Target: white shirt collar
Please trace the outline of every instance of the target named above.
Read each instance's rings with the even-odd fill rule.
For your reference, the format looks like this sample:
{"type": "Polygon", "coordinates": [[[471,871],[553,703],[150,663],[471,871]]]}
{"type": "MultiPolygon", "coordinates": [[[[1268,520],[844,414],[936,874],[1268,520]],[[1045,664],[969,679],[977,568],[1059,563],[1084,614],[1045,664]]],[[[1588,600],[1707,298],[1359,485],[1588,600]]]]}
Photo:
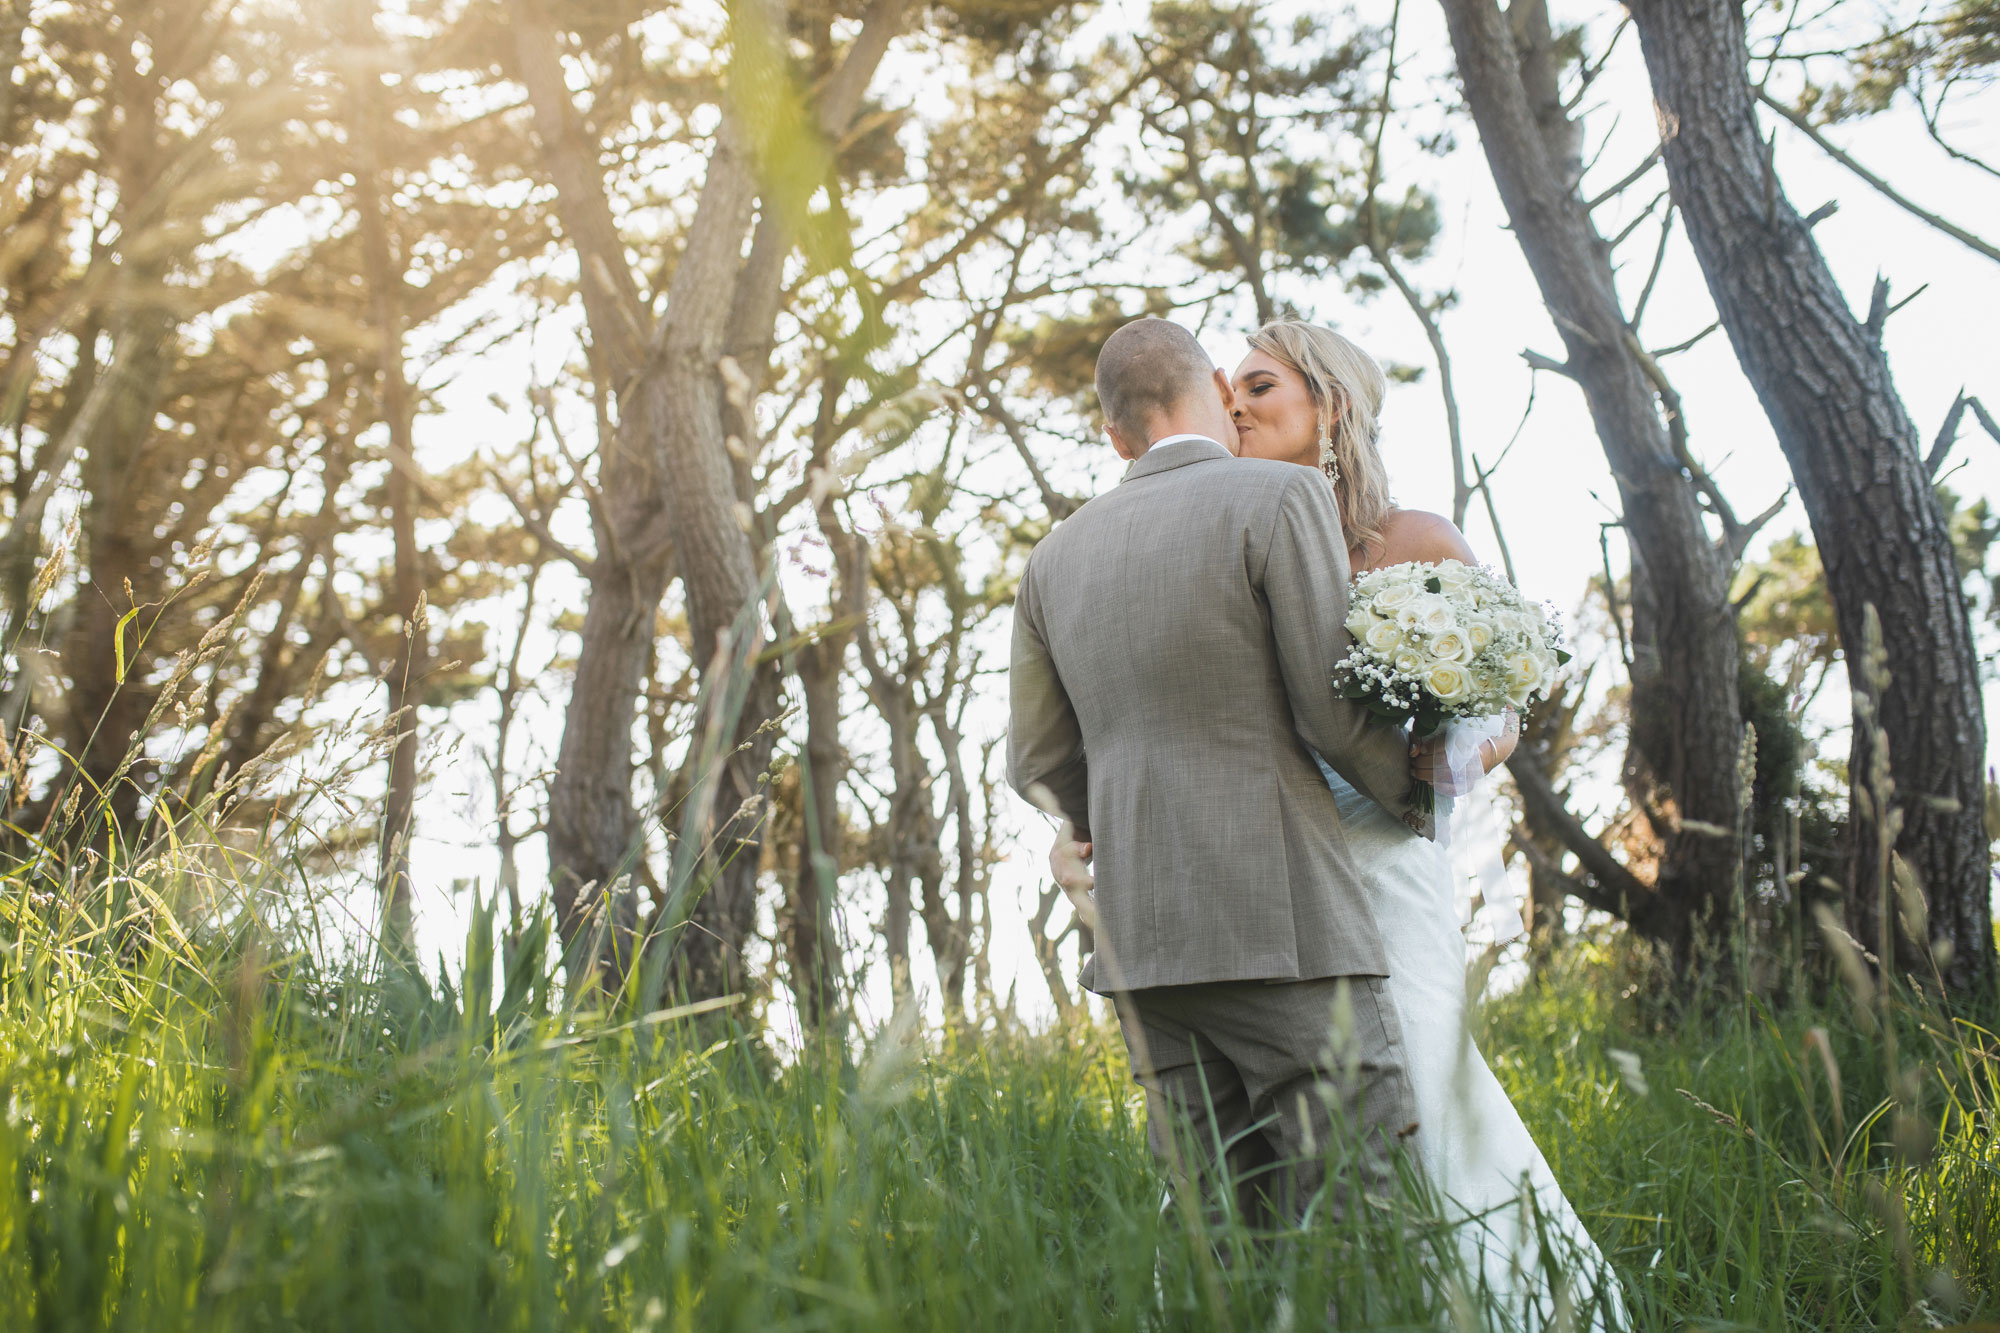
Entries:
{"type": "Polygon", "coordinates": [[[1150,445],[1148,452],[1156,451],[1164,447],[1191,441],[1198,441],[1220,445],[1220,442],[1204,435],[1193,433],[1182,433],[1160,439],[1150,445]]]}

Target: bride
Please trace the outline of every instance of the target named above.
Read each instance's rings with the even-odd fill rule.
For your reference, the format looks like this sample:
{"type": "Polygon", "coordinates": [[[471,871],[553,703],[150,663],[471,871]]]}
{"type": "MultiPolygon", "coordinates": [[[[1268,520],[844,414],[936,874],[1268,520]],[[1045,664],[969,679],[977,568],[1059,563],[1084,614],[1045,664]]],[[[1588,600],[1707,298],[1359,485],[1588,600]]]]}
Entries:
{"type": "MultiPolygon", "coordinates": [[[[1450,1209],[1465,1283],[1485,1287],[1484,1303],[1511,1328],[1602,1327],[1627,1323],[1615,1279],[1468,1031],[1464,950],[1454,875],[1443,847],[1414,833],[1343,781],[1322,759],[1320,767],[1336,797],[1345,840],[1373,887],[1388,965],[1387,988],[1403,1021],[1408,1071],[1419,1116],[1417,1157],[1430,1184],[1450,1209]]],[[[1334,488],[1354,574],[1407,561],[1477,560],[1461,533],[1444,517],[1394,506],[1375,437],[1386,380],[1374,359],[1329,329],[1301,322],[1276,322],[1257,330],[1232,380],[1241,456],[1287,461],[1324,471],[1334,488]]],[[[1071,841],[1066,826],[1049,858],[1058,880],[1074,891],[1090,888],[1089,844],[1071,841]]],[[[1501,735],[1480,744],[1480,760],[1487,771],[1509,757],[1517,740],[1518,722],[1510,713],[1501,735]]],[[[1450,795],[1453,779],[1431,747],[1417,747],[1417,771],[1450,795]]]]}

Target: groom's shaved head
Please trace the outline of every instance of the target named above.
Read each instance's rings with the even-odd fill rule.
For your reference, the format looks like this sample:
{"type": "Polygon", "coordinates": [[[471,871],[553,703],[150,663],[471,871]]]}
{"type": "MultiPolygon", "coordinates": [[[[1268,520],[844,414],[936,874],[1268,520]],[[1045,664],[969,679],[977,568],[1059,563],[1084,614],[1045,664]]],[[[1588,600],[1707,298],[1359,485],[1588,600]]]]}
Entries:
{"type": "Polygon", "coordinates": [[[1215,366],[1190,332],[1171,321],[1149,317],[1123,325],[1105,341],[1096,363],[1095,385],[1106,423],[1124,439],[1144,445],[1151,422],[1199,393],[1208,392],[1215,366]]]}

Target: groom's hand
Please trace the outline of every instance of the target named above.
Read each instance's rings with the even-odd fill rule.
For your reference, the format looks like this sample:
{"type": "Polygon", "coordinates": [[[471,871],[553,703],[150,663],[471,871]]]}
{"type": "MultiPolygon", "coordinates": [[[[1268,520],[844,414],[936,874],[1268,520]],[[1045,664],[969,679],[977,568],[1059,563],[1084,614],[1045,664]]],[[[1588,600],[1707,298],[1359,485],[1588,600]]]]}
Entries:
{"type": "Polygon", "coordinates": [[[1094,889],[1094,879],[1089,865],[1092,854],[1092,843],[1077,840],[1075,827],[1070,821],[1064,821],[1049,854],[1049,863],[1052,875],[1057,883],[1074,902],[1094,889]]]}

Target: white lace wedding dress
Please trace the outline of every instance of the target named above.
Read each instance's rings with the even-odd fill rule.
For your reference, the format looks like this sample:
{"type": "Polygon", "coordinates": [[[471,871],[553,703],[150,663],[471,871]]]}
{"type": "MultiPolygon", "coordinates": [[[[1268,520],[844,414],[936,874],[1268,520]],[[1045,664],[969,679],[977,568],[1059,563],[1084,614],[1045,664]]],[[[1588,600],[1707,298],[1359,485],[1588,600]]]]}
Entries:
{"type": "Polygon", "coordinates": [[[1629,1325],[1615,1276],[1564,1195],[1542,1154],[1471,1038],[1466,1021],[1466,945],[1460,929],[1455,877],[1445,848],[1413,834],[1322,762],[1320,766],[1337,799],[1346,842],[1372,886],[1390,974],[1388,988],[1399,1013],[1419,1125],[1418,1159],[1455,1225],[1460,1263],[1441,1265],[1464,1309],[1484,1310],[1494,1328],[1539,1332],[1546,1328],[1620,1330],[1629,1325]]]}

